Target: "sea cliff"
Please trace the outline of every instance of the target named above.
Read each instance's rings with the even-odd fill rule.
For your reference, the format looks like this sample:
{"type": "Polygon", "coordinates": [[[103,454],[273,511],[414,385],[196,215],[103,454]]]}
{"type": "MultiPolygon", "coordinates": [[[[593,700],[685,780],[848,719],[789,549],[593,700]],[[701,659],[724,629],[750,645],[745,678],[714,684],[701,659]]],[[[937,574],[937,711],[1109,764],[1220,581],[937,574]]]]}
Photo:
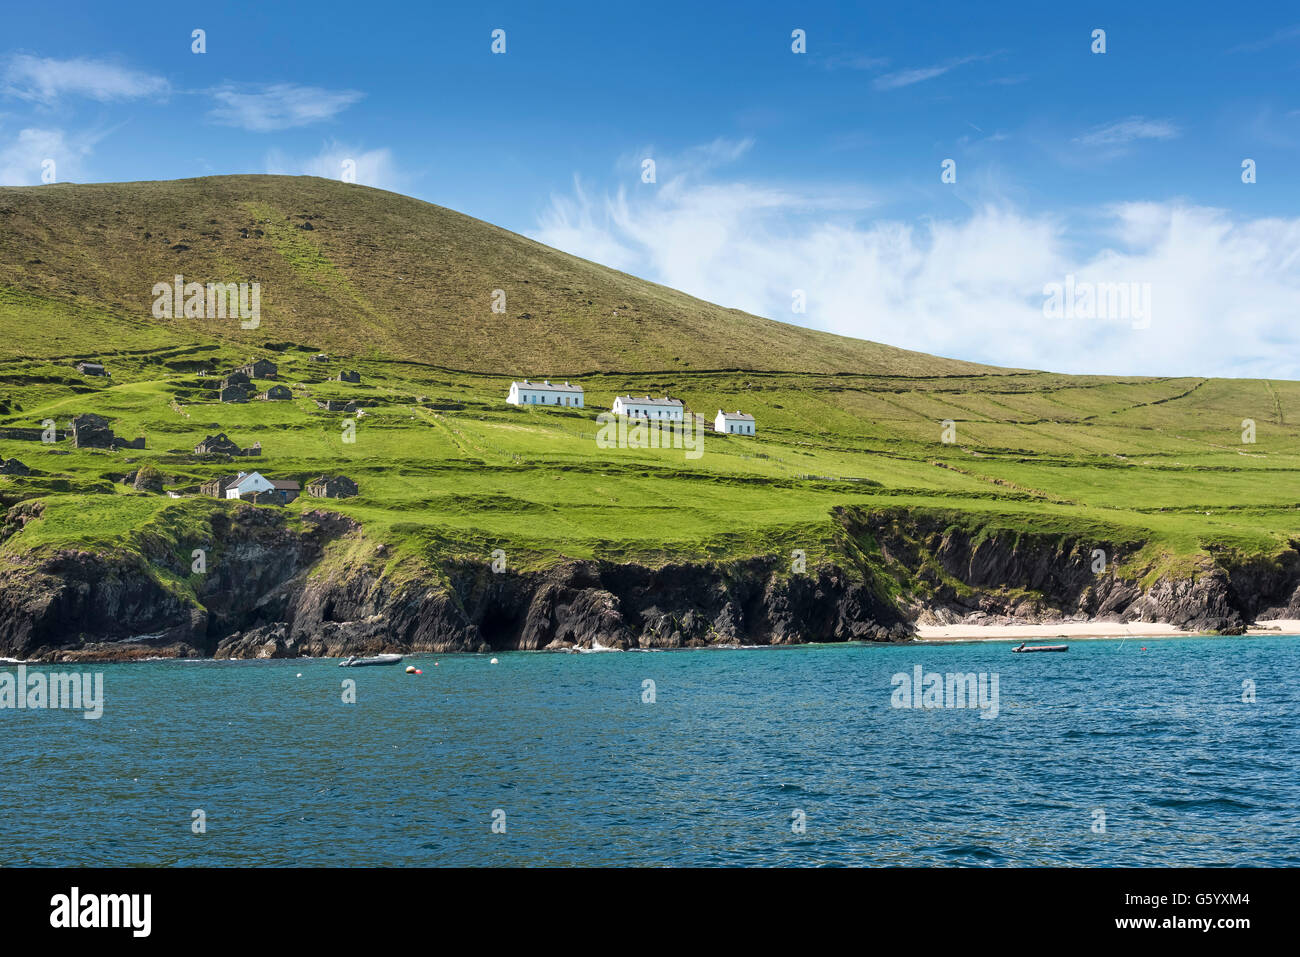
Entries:
{"type": "MultiPolygon", "coordinates": [[[[1253,621],[1300,617],[1300,551],[1295,544],[1276,556],[1207,555],[1198,563],[1161,572],[1144,558],[1144,542],[973,525],[930,510],[837,507],[831,516],[836,544],[828,558],[797,571],[785,556],[649,564],[600,560],[559,560],[521,572],[461,556],[417,564],[395,559],[388,544],[370,541],[359,522],[319,508],[291,517],[282,509],[238,505],[210,508],[201,523],[141,537],[132,548],[7,549],[0,567],[0,656],[30,660],[123,660],[150,657],[270,658],[396,652],[661,648],[909,640],[917,623],[1156,622],[1189,630],[1239,634],[1253,621]],[[205,566],[195,574],[191,558],[201,547],[205,566]]],[[[40,516],[40,502],[24,502],[9,509],[0,537],[11,537],[40,516]]]]}

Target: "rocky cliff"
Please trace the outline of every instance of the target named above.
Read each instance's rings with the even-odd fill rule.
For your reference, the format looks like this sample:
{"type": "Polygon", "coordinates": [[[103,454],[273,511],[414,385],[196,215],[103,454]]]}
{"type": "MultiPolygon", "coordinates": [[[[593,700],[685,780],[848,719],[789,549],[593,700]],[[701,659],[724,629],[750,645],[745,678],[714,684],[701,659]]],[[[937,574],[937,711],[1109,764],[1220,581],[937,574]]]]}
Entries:
{"type": "Polygon", "coordinates": [[[1154,572],[1144,554],[1146,542],[1103,535],[1054,534],[965,524],[952,516],[919,510],[839,509],[836,514],[854,551],[872,564],[876,574],[893,581],[901,604],[910,621],[929,623],[998,623],[1063,621],[1162,622],[1189,630],[1239,634],[1254,620],[1300,617],[1300,541],[1271,556],[1242,556],[1229,551],[1210,552],[1179,574],[1154,572]]]}
{"type": "MultiPolygon", "coordinates": [[[[0,560],[0,655],[29,660],[101,660],[164,656],[247,658],[342,655],[356,653],[619,648],[667,648],[908,638],[915,623],[1088,620],[1165,622],[1193,630],[1238,633],[1255,618],[1300,617],[1300,550],[1294,546],[1275,557],[1212,555],[1188,574],[1144,579],[1135,568],[1145,543],[964,525],[931,511],[837,508],[838,558],[797,573],[775,558],[646,566],[630,562],[572,561],[534,572],[494,571],[488,562],[457,560],[414,574],[391,569],[384,545],[369,542],[356,522],[321,509],[295,519],[280,509],[211,505],[202,523],[176,536],[145,535],[130,550],[6,549],[0,560]],[[193,569],[194,548],[205,553],[202,571],[193,569]],[[346,562],[329,559],[338,549],[350,549],[346,562]]],[[[39,501],[11,507],[0,530],[1,542],[41,517],[39,501]]]]}

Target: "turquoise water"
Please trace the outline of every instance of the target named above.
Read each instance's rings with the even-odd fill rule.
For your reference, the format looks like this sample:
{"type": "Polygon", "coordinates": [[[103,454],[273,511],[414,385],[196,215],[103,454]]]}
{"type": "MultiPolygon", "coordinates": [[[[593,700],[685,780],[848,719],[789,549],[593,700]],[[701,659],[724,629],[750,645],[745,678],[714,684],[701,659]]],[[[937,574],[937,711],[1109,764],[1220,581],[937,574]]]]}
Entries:
{"type": "Polygon", "coordinates": [[[1067,654],[1013,655],[1007,643],[897,646],[834,645],[774,649],[585,654],[510,653],[408,658],[425,674],[411,677],[397,668],[338,669],[336,661],[158,662],[104,666],[104,717],[92,722],[71,711],[2,711],[3,865],[523,865],[527,864],[772,865],[1296,865],[1300,855],[1300,638],[1072,640],[1067,654]],[[979,710],[892,708],[892,674],[925,671],[998,673],[999,714],[982,720],[979,710]],[[341,681],[357,681],[357,703],[341,703],[341,681]],[[207,833],[191,833],[193,810],[206,812],[207,833]],[[1241,702],[1245,679],[1255,682],[1257,703],[1241,702]],[[655,682],[655,703],[642,703],[644,680],[655,682]],[[491,832],[496,810],[505,814],[505,834],[491,832]],[[805,833],[791,830],[796,809],[805,813],[805,833]],[[1105,814],[1105,833],[1095,833],[1098,808],[1105,814]]]}

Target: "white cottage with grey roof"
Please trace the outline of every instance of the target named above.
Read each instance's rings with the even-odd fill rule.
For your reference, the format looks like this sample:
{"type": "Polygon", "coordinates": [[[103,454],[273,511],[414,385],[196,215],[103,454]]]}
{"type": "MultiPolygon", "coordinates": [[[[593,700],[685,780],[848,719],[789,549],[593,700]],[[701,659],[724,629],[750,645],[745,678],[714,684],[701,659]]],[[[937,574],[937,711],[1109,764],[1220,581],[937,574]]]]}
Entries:
{"type": "Polygon", "coordinates": [[[715,431],[721,433],[747,435],[755,435],[755,421],[753,415],[738,411],[729,413],[719,409],[714,424],[715,431]]]}
{"type": "Polygon", "coordinates": [[[239,499],[245,496],[270,491],[275,488],[272,482],[257,472],[245,473],[241,472],[236,477],[225,489],[225,498],[230,499],[239,499]]]}
{"type": "Polygon", "coordinates": [[[579,385],[573,385],[566,381],[562,384],[555,384],[546,379],[541,383],[525,380],[512,382],[507,399],[507,404],[522,405],[541,405],[577,407],[584,407],[584,389],[579,385]]]}
{"type": "Polygon", "coordinates": [[[684,421],[684,407],[682,401],[665,396],[657,399],[647,396],[637,398],[630,395],[616,396],[612,409],[615,414],[629,417],[660,421],[684,421]]]}

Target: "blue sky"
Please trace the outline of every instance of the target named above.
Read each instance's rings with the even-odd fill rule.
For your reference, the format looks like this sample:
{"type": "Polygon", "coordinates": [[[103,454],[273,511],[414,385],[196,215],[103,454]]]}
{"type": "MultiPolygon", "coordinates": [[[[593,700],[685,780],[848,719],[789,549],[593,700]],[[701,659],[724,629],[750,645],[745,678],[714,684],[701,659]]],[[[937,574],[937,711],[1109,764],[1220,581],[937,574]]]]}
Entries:
{"type": "Polygon", "coordinates": [[[1226,11],[1221,4],[900,4],[522,4],[336,3],[182,4],[174,3],[10,5],[0,46],[0,185],[35,185],[52,157],[60,182],[162,179],[239,172],[340,174],[343,159],[355,161],[359,181],[433,201],[688,292],[786,321],[982,361],[1074,371],[1299,376],[1300,223],[1300,7],[1264,4],[1226,11]],[[1151,290],[1150,316],[1048,318],[1044,290],[1070,276],[1096,283],[1145,283],[1151,290]],[[506,30],[506,53],[491,53],[491,30],[506,30]],[[193,29],[206,31],[206,54],[191,52],[193,29]],[[807,53],[792,52],[792,30],[806,31],[807,53]],[[1241,182],[1245,158],[1256,161],[1257,183],[1241,182]],[[941,163],[955,161],[956,183],[940,182],[941,163]],[[1091,52],[1096,28],[1106,30],[1106,53],[1091,52]],[[643,159],[656,161],[656,182],[642,182],[643,159]]]}

